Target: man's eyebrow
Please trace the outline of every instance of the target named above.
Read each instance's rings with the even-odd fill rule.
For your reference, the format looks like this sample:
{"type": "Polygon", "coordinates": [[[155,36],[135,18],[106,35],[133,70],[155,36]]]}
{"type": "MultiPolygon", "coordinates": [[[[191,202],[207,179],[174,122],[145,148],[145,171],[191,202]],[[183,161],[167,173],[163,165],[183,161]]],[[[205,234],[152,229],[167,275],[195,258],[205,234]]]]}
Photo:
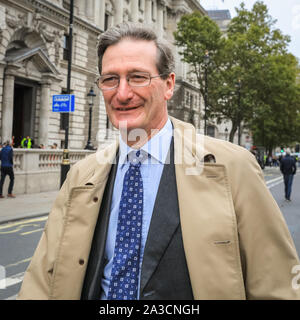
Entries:
{"type": "MultiPolygon", "coordinates": [[[[137,72],[145,73],[150,74],[150,72],[148,71],[134,68],[134,69],[129,70],[126,74],[126,75],[137,72]]],[[[119,76],[120,75],[116,72],[112,71],[111,72],[109,71],[107,72],[105,72],[101,74],[101,76],[106,75],[115,75],[119,76]]]]}
{"type": "Polygon", "coordinates": [[[151,73],[149,71],[138,69],[133,69],[129,72],[128,73],[140,72],[145,73],[151,73]]]}
{"type": "Polygon", "coordinates": [[[113,75],[119,76],[118,73],[114,72],[106,72],[104,73],[103,73],[99,76],[113,75]]]}

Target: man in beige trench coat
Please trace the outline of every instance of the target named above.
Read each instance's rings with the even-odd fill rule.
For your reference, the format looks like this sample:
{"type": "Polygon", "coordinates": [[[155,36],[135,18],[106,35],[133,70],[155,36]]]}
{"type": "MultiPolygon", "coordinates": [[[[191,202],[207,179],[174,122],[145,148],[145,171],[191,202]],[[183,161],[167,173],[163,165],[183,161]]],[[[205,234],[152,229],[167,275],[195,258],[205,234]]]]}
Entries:
{"type": "Polygon", "coordinates": [[[107,271],[112,272],[113,257],[108,254],[114,247],[115,238],[110,236],[114,198],[119,171],[123,167],[114,162],[122,156],[122,142],[136,149],[141,149],[156,137],[149,129],[155,129],[158,137],[168,123],[173,127],[173,135],[168,147],[170,158],[170,165],[164,163],[158,190],[152,190],[156,197],[148,233],[144,235],[145,247],[141,256],[137,299],[300,299],[300,291],[297,282],[297,274],[293,272],[300,263],[292,240],[281,212],[265,185],[261,170],[251,153],[231,143],[197,135],[194,126],[167,116],[167,102],[173,95],[175,76],[172,70],[173,58],[170,50],[151,31],[124,24],[107,31],[100,40],[99,53],[99,69],[101,76],[98,84],[103,93],[108,115],[114,126],[120,129],[123,141],[113,144],[77,163],[72,167],[53,206],[39,244],[26,273],[18,298],[23,299],[107,299],[110,283],[105,275],[107,271]],[[146,132],[146,139],[132,142],[123,137],[124,132],[129,133],[138,127],[146,132]],[[126,131],[121,125],[122,120],[127,122],[126,131]]]}

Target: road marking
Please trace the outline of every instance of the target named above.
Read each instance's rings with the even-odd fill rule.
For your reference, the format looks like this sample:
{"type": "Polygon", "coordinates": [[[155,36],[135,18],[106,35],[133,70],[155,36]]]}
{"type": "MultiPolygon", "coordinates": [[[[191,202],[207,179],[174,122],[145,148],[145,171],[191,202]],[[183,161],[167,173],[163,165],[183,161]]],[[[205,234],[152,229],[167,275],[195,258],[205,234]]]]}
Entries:
{"type": "Polygon", "coordinates": [[[273,179],[266,181],[267,184],[271,183],[275,181],[277,181],[283,179],[283,178],[284,177],[280,176],[278,177],[277,177],[273,179]]]}
{"type": "Polygon", "coordinates": [[[283,177],[279,177],[272,179],[266,182],[266,184],[268,188],[269,189],[270,189],[279,184],[283,182],[283,177]]]}
{"type": "Polygon", "coordinates": [[[26,235],[36,232],[43,231],[44,229],[45,228],[42,228],[38,229],[26,232],[19,234],[22,235],[26,235]]]}
{"type": "Polygon", "coordinates": [[[268,189],[274,188],[273,187],[278,185],[282,183],[284,181],[282,180],[279,181],[274,183],[269,186],[268,185],[268,189]]]}
{"type": "Polygon", "coordinates": [[[18,232],[22,230],[23,228],[28,227],[37,227],[41,225],[35,224],[24,224],[17,226],[15,229],[7,231],[0,231],[0,235],[5,234],[9,234],[18,232]]]}
{"type": "Polygon", "coordinates": [[[1,288],[6,289],[9,287],[19,283],[23,281],[24,276],[25,272],[22,272],[14,275],[1,280],[3,286],[1,286],[1,288]]]}
{"type": "Polygon", "coordinates": [[[3,300],[16,300],[18,294],[11,296],[3,300]]]}
{"type": "Polygon", "coordinates": [[[28,257],[30,258],[27,258],[23,260],[19,261],[15,263],[14,263],[4,266],[6,268],[19,265],[20,264],[25,263],[31,260],[32,258],[33,257],[28,257]]]}
{"type": "Polygon", "coordinates": [[[19,225],[23,225],[29,223],[35,222],[44,221],[48,219],[48,216],[46,216],[42,217],[36,218],[24,220],[18,222],[10,223],[3,225],[0,226],[0,230],[11,228],[19,225]]]}

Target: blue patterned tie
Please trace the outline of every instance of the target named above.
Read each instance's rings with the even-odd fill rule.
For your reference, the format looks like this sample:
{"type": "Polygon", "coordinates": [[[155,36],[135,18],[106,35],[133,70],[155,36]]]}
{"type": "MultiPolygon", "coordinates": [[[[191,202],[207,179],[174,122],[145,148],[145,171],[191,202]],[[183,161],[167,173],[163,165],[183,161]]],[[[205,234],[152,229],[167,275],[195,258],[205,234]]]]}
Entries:
{"type": "Polygon", "coordinates": [[[108,293],[108,300],[137,300],[140,254],[142,226],[143,202],[143,183],[140,168],[141,163],[146,155],[137,150],[132,160],[132,152],[128,156],[130,161],[130,165],[124,177],[122,193],[120,203],[116,239],[111,277],[108,293]]]}

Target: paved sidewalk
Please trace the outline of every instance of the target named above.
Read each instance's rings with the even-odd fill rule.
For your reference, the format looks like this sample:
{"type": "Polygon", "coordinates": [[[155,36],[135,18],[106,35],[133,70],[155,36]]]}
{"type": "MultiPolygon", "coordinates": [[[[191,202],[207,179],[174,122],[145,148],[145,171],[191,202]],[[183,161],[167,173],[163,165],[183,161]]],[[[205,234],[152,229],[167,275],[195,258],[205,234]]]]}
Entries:
{"type": "Polygon", "coordinates": [[[34,217],[36,216],[47,215],[50,211],[54,201],[59,191],[51,191],[47,192],[32,194],[28,194],[16,195],[16,198],[10,198],[0,199],[0,224],[21,219],[34,217]]]}

